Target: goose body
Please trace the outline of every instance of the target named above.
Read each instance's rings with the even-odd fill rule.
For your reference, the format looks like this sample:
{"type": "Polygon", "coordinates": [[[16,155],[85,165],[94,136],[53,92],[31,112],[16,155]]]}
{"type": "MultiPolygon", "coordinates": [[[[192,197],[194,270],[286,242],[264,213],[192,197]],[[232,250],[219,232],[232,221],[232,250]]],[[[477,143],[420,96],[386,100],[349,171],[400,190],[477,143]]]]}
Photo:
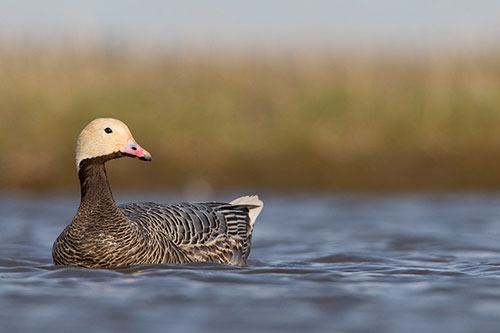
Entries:
{"type": "Polygon", "coordinates": [[[151,160],[151,155],[136,143],[126,125],[118,120],[107,118],[93,120],[82,132],[77,143],[77,154],[76,159],[81,188],[81,201],[75,217],[54,242],[52,253],[54,264],[99,268],[125,267],[138,264],[183,263],[204,261],[234,265],[245,266],[250,250],[253,225],[263,206],[257,196],[245,196],[228,203],[215,202],[197,203],[159,204],[150,202],[116,205],[108,182],[104,163],[112,159],[127,156],[136,157],[143,160],[151,160]]]}

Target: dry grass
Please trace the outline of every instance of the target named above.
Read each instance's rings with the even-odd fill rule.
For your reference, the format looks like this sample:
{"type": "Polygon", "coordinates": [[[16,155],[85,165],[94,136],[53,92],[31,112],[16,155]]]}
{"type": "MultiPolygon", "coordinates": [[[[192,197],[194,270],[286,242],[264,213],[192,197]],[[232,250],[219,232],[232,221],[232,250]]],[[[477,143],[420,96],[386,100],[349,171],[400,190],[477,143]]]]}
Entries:
{"type": "Polygon", "coordinates": [[[179,187],[200,178],[217,187],[324,188],[345,190],[446,189],[494,188],[500,187],[500,111],[500,62],[498,54],[465,54],[447,53],[418,57],[358,55],[282,55],[257,57],[238,55],[198,56],[186,54],[154,55],[135,55],[107,49],[65,50],[34,49],[18,51],[0,49],[0,142],[3,148],[0,158],[0,188],[57,188],[75,186],[76,179],[73,158],[74,143],[80,130],[93,118],[107,116],[119,118],[129,125],[137,140],[153,154],[154,162],[150,164],[128,161],[110,163],[113,185],[127,187],[144,186],[179,187]]]}

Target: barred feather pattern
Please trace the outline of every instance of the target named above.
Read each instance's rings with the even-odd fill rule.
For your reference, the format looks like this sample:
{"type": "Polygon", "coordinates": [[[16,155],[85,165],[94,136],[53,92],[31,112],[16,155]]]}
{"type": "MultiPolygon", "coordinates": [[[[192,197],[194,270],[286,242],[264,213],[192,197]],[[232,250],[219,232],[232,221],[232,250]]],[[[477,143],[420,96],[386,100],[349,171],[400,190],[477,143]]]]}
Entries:
{"type": "Polygon", "coordinates": [[[243,205],[234,205],[213,202],[207,203],[183,203],[167,205],[150,203],[136,203],[120,206],[123,213],[141,233],[159,245],[157,249],[166,249],[166,253],[159,253],[156,259],[162,262],[178,263],[198,261],[204,261],[224,263],[236,265],[245,265],[250,251],[252,229],[250,225],[249,210],[253,206],[243,205]]]}
{"type": "Polygon", "coordinates": [[[107,179],[103,163],[91,161],[83,165],[80,175],[82,190],[82,201],[75,217],[54,242],[52,254],[55,264],[99,268],[125,267],[138,264],[183,263],[203,261],[234,265],[245,266],[250,252],[252,232],[252,223],[249,212],[258,206],[247,204],[232,204],[215,202],[201,203],[182,203],[165,205],[154,203],[134,203],[116,206],[107,179]]]}

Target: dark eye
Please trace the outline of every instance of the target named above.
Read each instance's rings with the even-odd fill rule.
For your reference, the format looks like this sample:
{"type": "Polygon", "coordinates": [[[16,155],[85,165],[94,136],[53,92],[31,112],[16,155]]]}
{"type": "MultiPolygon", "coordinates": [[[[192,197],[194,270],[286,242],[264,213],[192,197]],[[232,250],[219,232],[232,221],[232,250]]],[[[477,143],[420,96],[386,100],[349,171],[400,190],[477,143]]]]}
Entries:
{"type": "Polygon", "coordinates": [[[109,134],[113,132],[111,128],[107,127],[103,130],[108,134],[109,134]]]}

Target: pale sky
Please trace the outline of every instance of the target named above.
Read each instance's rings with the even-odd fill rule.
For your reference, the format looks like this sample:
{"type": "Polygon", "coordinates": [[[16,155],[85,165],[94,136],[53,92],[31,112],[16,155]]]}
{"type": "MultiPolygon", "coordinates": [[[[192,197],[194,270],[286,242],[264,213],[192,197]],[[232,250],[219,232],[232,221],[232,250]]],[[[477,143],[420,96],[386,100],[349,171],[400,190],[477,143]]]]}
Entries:
{"type": "Polygon", "coordinates": [[[500,43],[500,0],[335,0],[327,1],[267,0],[240,1],[234,0],[195,1],[129,0],[89,0],[85,1],[63,0],[0,0],[0,41],[17,43],[21,41],[54,42],[65,40],[106,43],[111,41],[134,45],[172,49],[187,47],[203,49],[218,48],[298,48],[309,46],[328,48],[346,47],[424,49],[443,46],[490,47],[500,43]]]}

